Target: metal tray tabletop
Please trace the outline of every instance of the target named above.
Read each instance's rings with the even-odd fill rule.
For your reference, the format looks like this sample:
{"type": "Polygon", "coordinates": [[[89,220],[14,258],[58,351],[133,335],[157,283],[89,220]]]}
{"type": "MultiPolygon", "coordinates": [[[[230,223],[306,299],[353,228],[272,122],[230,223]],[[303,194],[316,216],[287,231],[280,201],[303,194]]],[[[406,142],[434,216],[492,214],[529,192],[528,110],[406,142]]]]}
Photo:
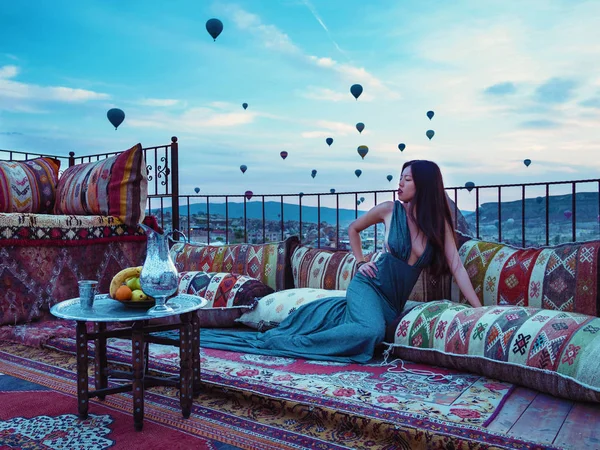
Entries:
{"type": "Polygon", "coordinates": [[[51,307],[50,312],[57,317],[70,320],[101,322],[119,322],[141,320],[148,320],[153,318],[173,316],[197,310],[204,307],[208,302],[206,299],[198,296],[186,294],[179,294],[170,298],[167,302],[168,305],[173,307],[178,306],[173,312],[157,313],[149,314],[148,310],[144,310],[137,308],[130,308],[118,301],[110,298],[108,294],[100,294],[95,296],[93,308],[81,308],[79,297],[63,301],[51,307]]]}

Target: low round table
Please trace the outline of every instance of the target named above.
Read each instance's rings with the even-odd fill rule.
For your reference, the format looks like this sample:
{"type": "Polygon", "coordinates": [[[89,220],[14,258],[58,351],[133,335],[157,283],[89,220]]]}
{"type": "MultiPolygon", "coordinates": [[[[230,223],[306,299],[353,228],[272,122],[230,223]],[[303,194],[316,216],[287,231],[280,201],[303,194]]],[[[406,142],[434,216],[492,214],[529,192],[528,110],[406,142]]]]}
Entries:
{"type": "Polygon", "coordinates": [[[156,314],[149,314],[147,309],[130,307],[103,294],[95,296],[93,308],[82,307],[78,298],[63,301],[53,306],[50,311],[56,317],[76,321],[78,414],[81,419],[87,419],[89,398],[96,397],[102,400],[108,395],[123,392],[133,391],[133,411],[135,428],[139,431],[143,429],[144,406],[144,388],[156,386],[174,386],[179,388],[182,413],[185,419],[190,416],[193,396],[200,392],[200,366],[199,321],[196,311],[207,305],[207,300],[197,296],[180,294],[169,299],[168,303],[175,311],[156,314]],[[158,377],[147,375],[148,355],[145,347],[147,343],[157,343],[175,345],[180,348],[180,377],[158,377]],[[109,370],[107,366],[106,340],[111,337],[127,338],[132,340],[131,372],[109,370]],[[91,339],[95,341],[95,390],[90,391],[88,384],[88,343],[91,339]],[[150,325],[149,320],[178,315],[181,323],[162,325],[150,325]],[[179,329],[179,339],[172,339],[150,335],[151,333],[179,329]],[[110,376],[122,379],[132,379],[131,383],[108,387],[108,380],[110,376]],[[105,325],[110,322],[133,322],[133,325],[107,330],[105,325]],[[94,322],[94,332],[88,332],[86,322],[94,322]]]}

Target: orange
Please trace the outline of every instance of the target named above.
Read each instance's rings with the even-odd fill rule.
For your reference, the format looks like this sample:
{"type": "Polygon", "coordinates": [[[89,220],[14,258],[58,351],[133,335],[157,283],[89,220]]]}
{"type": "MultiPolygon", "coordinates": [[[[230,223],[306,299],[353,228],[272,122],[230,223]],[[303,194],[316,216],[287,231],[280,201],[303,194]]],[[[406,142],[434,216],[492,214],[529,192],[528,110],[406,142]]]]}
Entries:
{"type": "Polygon", "coordinates": [[[131,300],[132,296],[132,290],[128,287],[129,286],[123,285],[119,287],[115,293],[115,299],[122,301],[127,301],[131,300]]]}

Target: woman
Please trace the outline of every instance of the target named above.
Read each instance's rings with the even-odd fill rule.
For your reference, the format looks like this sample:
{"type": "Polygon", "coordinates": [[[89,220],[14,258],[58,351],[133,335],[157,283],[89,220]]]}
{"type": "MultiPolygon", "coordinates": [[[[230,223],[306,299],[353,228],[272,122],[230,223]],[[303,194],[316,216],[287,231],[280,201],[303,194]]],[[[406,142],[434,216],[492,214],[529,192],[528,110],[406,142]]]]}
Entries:
{"type": "Polygon", "coordinates": [[[263,333],[208,330],[201,330],[201,345],[207,347],[277,356],[346,362],[365,363],[373,357],[375,346],[383,340],[386,328],[401,312],[424,266],[430,266],[433,274],[452,273],[460,289],[470,304],[476,307],[481,305],[458,255],[450,212],[446,199],[441,172],[435,162],[416,160],[404,164],[399,184],[398,195],[399,201],[388,201],[374,207],[350,225],[348,232],[352,251],[358,262],[357,273],[348,286],[346,297],[330,297],[304,305],[274,328],[263,333]],[[386,235],[384,243],[385,252],[374,262],[364,262],[359,232],[382,221],[385,225],[386,235]]]}

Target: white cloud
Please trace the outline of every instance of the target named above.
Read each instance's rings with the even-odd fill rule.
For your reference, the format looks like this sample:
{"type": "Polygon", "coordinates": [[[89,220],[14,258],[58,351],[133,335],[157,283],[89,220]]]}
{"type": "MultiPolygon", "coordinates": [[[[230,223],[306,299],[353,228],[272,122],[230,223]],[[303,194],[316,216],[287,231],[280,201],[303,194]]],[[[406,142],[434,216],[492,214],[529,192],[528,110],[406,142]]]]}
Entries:
{"type": "Polygon", "coordinates": [[[217,128],[229,128],[250,123],[253,121],[256,114],[247,112],[217,112],[214,108],[204,107],[189,108],[180,114],[175,114],[155,113],[137,118],[128,120],[128,125],[133,127],[148,128],[153,128],[191,132],[200,132],[217,128]]]}
{"type": "Polygon", "coordinates": [[[179,104],[181,100],[173,99],[163,99],[151,98],[147,98],[142,100],[138,103],[141,105],[147,106],[166,107],[174,106],[179,104]]]}
{"type": "Polygon", "coordinates": [[[26,112],[44,112],[36,105],[45,102],[79,103],[94,100],[101,100],[111,98],[108,94],[82,89],[59,86],[42,86],[24,83],[12,80],[19,74],[19,69],[15,66],[9,65],[0,68],[0,101],[0,108],[7,110],[12,110],[26,112]]]}

